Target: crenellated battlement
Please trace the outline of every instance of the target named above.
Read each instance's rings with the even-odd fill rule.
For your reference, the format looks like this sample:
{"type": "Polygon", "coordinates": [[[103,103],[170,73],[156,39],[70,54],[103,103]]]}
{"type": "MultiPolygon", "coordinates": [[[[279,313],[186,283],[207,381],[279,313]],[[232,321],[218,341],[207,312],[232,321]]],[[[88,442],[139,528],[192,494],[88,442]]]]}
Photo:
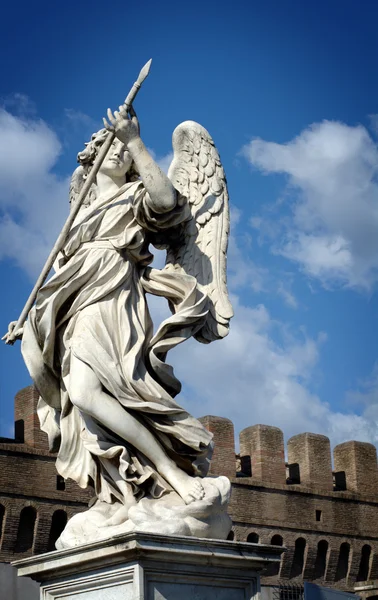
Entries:
{"type": "MultiPolygon", "coordinates": [[[[378,498],[378,476],[377,453],[375,446],[369,443],[354,441],[350,441],[337,445],[333,451],[334,470],[332,467],[332,457],[330,439],[324,435],[307,432],[293,436],[287,442],[287,463],[285,458],[284,434],[278,427],[258,424],[243,429],[240,433],[240,455],[236,457],[237,466],[235,476],[252,478],[254,483],[285,485],[289,488],[295,485],[321,491],[334,492],[347,491],[366,496],[378,498]]],[[[232,459],[235,455],[235,445],[233,435],[233,423],[227,419],[214,416],[201,418],[202,423],[214,434],[215,451],[211,469],[212,474],[224,474],[230,476],[232,459]]]]}
{"type": "MultiPolygon", "coordinates": [[[[334,469],[332,469],[332,458],[330,440],[324,435],[307,432],[295,435],[287,441],[287,463],[285,459],[284,433],[277,427],[260,424],[250,426],[240,431],[240,455],[235,455],[235,440],[234,425],[229,419],[217,416],[208,415],[200,418],[204,426],[213,433],[215,446],[210,471],[211,475],[225,475],[229,477],[251,478],[254,483],[260,483],[272,486],[297,486],[330,492],[348,491],[365,496],[378,497],[378,469],[376,448],[372,444],[356,441],[350,441],[337,445],[333,450],[334,469]]],[[[15,398],[15,442],[23,443],[27,448],[44,451],[48,450],[47,436],[40,430],[37,414],[38,393],[32,385],[19,391],[15,398]]]]}
{"type": "MultiPolygon", "coordinates": [[[[232,480],[232,493],[229,513],[233,521],[232,535],[234,540],[283,545],[287,548],[280,565],[265,573],[265,582],[308,580],[351,591],[355,582],[378,577],[378,473],[376,448],[371,444],[355,441],[341,443],[333,449],[333,471],[330,441],[326,436],[308,432],[295,435],[287,441],[286,450],[282,431],[276,427],[258,424],[244,428],[240,433],[240,453],[236,455],[234,425],[229,419],[216,416],[206,416],[199,419],[214,435],[215,448],[210,467],[210,475],[226,475],[232,480]]],[[[52,549],[68,518],[85,509],[92,492],[78,487],[74,481],[65,480],[55,472],[55,455],[48,452],[47,436],[40,430],[37,414],[38,392],[31,386],[19,391],[15,399],[15,439],[0,438],[0,533],[0,561],[8,561],[52,549]]]]}

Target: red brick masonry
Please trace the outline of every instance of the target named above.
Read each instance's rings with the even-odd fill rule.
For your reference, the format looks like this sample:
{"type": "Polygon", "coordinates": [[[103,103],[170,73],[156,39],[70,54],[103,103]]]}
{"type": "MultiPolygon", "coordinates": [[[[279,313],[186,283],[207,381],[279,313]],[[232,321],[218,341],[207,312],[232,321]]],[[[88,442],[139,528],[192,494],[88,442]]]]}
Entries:
{"type": "MultiPolygon", "coordinates": [[[[356,581],[378,578],[378,517],[377,458],[375,446],[353,441],[341,444],[334,449],[334,472],[332,472],[330,442],[325,436],[309,433],[294,436],[287,443],[288,462],[286,464],[283,434],[278,428],[264,425],[254,425],[243,430],[240,435],[240,455],[235,455],[234,428],[231,420],[208,415],[200,420],[214,434],[215,448],[210,474],[227,476],[232,480],[233,491],[230,509],[235,540],[282,544],[287,548],[280,567],[268,570],[262,581],[273,584],[279,580],[298,582],[304,579],[345,590],[352,590],[356,581]]],[[[49,453],[46,435],[40,431],[36,410],[39,395],[32,386],[19,391],[15,401],[16,439],[0,439],[0,561],[7,562],[49,549],[65,518],[85,509],[91,494],[91,490],[83,490],[70,480],[64,481],[57,477],[54,454],[49,453]]]]}

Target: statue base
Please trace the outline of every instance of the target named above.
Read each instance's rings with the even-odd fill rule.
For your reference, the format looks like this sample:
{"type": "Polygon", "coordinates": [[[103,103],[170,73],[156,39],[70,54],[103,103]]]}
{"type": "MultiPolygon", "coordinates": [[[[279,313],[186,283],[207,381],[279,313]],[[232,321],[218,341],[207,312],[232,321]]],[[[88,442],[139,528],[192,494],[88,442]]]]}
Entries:
{"type": "Polygon", "coordinates": [[[41,584],[40,600],[52,600],[63,598],[67,600],[157,600],[191,599],[202,600],[257,600],[260,589],[259,572],[270,563],[279,561],[283,548],[275,546],[187,537],[168,536],[134,532],[78,547],[56,551],[13,562],[19,576],[28,576],[41,584]]]}
{"type": "Polygon", "coordinates": [[[60,550],[67,549],[89,543],[107,539],[137,531],[141,532],[173,536],[186,536],[199,538],[226,539],[232,527],[232,522],[227,512],[231,493],[231,484],[227,476],[201,478],[201,482],[205,491],[205,497],[201,500],[197,500],[188,504],[174,491],[165,494],[159,498],[144,497],[128,509],[126,518],[124,505],[116,502],[112,504],[98,501],[89,509],[73,516],[69,521],[56,543],[56,548],[60,550]]]}

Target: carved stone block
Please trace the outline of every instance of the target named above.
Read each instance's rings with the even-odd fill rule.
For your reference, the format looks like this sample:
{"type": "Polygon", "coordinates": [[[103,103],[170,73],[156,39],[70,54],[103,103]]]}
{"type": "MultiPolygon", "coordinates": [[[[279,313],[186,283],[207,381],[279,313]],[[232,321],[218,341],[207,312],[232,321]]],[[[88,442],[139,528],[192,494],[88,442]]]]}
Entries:
{"type": "Polygon", "coordinates": [[[41,600],[56,600],[63,597],[67,600],[140,600],[171,600],[175,599],[218,600],[257,600],[260,589],[259,576],[261,569],[271,562],[278,562],[283,549],[278,547],[236,542],[208,540],[199,538],[166,536],[140,533],[132,533],[79,547],[49,553],[14,562],[19,575],[28,576],[41,583],[41,600]]]}

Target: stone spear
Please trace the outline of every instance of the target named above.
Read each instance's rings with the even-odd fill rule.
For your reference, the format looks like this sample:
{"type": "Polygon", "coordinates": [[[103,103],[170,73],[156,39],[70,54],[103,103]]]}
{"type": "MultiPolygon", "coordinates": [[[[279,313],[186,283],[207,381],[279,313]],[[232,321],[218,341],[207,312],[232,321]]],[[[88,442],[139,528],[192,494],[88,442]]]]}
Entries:
{"type": "MultiPolygon", "coordinates": [[[[114,140],[115,136],[115,132],[109,132],[95,160],[92,168],[82,188],[78,198],[64,225],[30,294],[14,328],[3,337],[7,344],[13,344],[17,338],[16,333],[20,328],[22,328],[35,301],[39,290],[45,281],[59,253],[64,245],[66,238],[85,198],[103,162],[108,151],[114,140]]],[[[126,112],[129,110],[142,84],[148,75],[152,60],[151,58],[141,70],[137,79],[133,85],[124,102],[124,107],[126,112]]]]}

